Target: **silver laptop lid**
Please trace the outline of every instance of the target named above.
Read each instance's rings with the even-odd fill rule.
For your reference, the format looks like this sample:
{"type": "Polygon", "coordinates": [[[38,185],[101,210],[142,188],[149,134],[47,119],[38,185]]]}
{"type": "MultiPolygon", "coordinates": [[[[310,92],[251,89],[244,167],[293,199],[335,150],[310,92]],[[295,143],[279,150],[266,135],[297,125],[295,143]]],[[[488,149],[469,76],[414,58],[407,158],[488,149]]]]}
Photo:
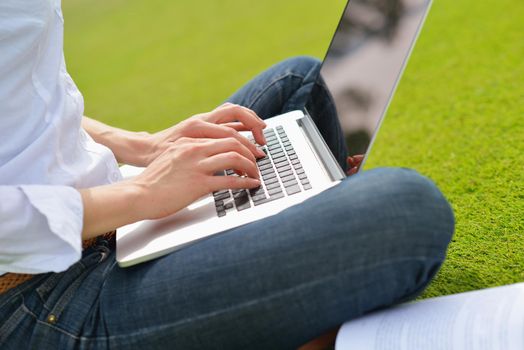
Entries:
{"type": "Polygon", "coordinates": [[[339,118],[349,151],[350,156],[360,155],[367,157],[382,120],[429,9],[432,0],[351,0],[346,7],[321,68],[321,74],[334,99],[339,118]]]}

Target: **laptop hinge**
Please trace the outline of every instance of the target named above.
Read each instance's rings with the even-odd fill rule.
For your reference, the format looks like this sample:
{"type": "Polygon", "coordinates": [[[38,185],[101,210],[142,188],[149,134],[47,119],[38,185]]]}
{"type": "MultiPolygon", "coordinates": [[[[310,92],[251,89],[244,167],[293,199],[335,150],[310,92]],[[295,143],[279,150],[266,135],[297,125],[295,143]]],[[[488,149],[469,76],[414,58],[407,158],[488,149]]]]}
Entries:
{"type": "Polygon", "coordinates": [[[319,131],[307,110],[304,107],[304,117],[296,120],[297,123],[306,135],[306,137],[317,156],[320,160],[331,180],[336,181],[344,179],[346,175],[336,160],[319,131]]]}

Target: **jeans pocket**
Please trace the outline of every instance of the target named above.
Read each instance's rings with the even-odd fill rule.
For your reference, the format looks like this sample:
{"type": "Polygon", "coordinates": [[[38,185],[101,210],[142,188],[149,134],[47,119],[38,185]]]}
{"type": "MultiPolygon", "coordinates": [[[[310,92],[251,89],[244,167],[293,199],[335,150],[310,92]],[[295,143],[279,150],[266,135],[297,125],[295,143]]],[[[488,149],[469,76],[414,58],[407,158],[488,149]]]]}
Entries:
{"type": "Polygon", "coordinates": [[[66,307],[92,269],[93,269],[109,255],[110,251],[107,246],[98,246],[95,248],[89,249],[89,253],[85,254],[81,260],[73,265],[66,271],[59,273],[53,273],[36,289],[36,293],[39,297],[45,311],[43,317],[47,322],[54,323],[66,307]]]}

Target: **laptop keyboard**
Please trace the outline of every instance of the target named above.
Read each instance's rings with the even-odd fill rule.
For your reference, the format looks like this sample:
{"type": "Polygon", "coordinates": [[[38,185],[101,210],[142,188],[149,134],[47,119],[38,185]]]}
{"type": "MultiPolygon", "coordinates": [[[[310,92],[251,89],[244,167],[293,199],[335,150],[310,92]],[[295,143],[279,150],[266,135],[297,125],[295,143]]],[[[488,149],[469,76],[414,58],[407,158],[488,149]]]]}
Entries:
{"type": "MultiPolygon", "coordinates": [[[[213,193],[217,215],[221,217],[225,216],[228,211],[233,210],[240,211],[285,197],[289,196],[311,189],[311,185],[300,162],[293,147],[282,126],[278,126],[275,128],[269,128],[264,130],[264,134],[267,142],[265,146],[258,146],[268,155],[264,158],[258,159],[257,163],[261,176],[262,185],[257,188],[251,189],[220,190],[213,193]]],[[[238,176],[232,169],[224,171],[226,176],[238,176]]],[[[254,142],[252,135],[249,141],[254,142]]]]}

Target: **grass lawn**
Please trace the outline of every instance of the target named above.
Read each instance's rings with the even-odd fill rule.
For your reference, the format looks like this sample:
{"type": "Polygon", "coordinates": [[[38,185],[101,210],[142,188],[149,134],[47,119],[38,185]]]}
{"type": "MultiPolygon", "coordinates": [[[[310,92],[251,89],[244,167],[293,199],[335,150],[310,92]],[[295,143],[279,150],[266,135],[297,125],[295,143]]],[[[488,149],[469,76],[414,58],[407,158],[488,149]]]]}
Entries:
{"type": "MultiPolygon", "coordinates": [[[[372,152],[368,168],[380,166],[404,166],[414,168],[436,181],[451,202],[456,214],[456,232],[446,263],[424,296],[432,296],[524,281],[524,45],[522,25],[524,2],[504,0],[473,1],[436,0],[372,152]]],[[[280,60],[295,55],[323,56],[346,0],[267,0],[256,2],[233,0],[220,1],[102,0],[69,0],[63,2],[66,32],[65,49],[69,70],[86,99],[86,114],[122,128],[153,131],[173,124],[193,114],[213,108],[259,71],[280,60]]]]}

